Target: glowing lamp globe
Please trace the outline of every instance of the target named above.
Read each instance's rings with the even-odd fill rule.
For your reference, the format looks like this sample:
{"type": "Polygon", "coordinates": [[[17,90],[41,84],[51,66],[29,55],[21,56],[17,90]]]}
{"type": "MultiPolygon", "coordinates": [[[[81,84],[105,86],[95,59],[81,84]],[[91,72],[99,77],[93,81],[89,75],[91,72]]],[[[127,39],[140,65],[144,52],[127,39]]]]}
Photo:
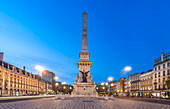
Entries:
{"type": "Polygon", "coordinates": [[[113,77],[108,77],[108,81],[113,81],[113,77]]]}
{"type": "Polygon", "coordinates": [[[127,66],[123,69],[128,72],[132,70],[133,69],[129,66],[127,66]]]}

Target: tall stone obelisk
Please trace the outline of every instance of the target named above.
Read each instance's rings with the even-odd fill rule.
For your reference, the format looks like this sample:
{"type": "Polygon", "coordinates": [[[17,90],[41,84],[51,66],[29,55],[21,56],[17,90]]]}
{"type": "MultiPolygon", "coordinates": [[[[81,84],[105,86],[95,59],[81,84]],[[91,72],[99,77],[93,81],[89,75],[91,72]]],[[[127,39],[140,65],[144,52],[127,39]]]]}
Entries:
{"type": "Polygon", "coordinates": [[[95,88],[96,86],[94,82],[92,80],[92,74],[90,72],[90,68],[92,64],[93,63],[89,61],[90,53],[88,52],[87,43],[87,13],[83,13],[82,16],[82,49],[80,53],[79,54],[80,60],[77,64],[79,68],[79,73],[77,75],[76,80],[73,85],[74,89],[73,88],[72,96],[83,97],[96,97],[97,93],[95,88]]]}

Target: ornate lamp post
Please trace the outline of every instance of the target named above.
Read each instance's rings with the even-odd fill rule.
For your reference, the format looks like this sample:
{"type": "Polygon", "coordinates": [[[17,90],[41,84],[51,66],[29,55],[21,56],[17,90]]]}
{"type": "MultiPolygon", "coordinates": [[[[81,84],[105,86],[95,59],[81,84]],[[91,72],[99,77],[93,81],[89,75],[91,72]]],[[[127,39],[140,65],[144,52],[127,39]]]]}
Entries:
{"type": "Polygon", "coordinates": [[[65,95],[66,86],[66,82],[62,82],[61,85],[62,83],[62,89],[64,90],[62,90],[65,95]]]}
{"type": "Polygon", "coordinates": [[[107,94],[108,90],[107,92],[108,88],[108,82],[105,83],[106,89],[106,96],[107,94]]]}
{"type": "MultiPolygon", "coordinates": [[[[129,79],[129,72],[133,69],[129,66],[126,66],[124,69],[125,72],[126,70],[127,74],[127,82],[129,79]]],[[[127,94],[128,96],[130,93],[128,89],[127,94]]]]}
{"type": "Polygon", "coordinates": [[[57,82],[55,83],[56,89],[56,93],[57,95],[58,87],[59,83],[57,82]]]}
{"type": "MultiPolygon", "coordinates": [[[[42,66],[38,65],[36,65],[35,68],[37,71],[39,76],[39,73],[43,71],[44,69],[42,66]]],[[[38,79],[38,95],[39,93],[39,77],[38,79]]]]}
{"type": "Polygon", "coordinates": [[[129,66],[126,66],[124,69],[125,72],[126,70],[127,74],[127,78],[128,80],[129,72],[133,69],[129,66]]]}
{"type": "Polygon", "coordinates": [[[108,77],[108,81],[113,81],[113,77],[108,77]]]}

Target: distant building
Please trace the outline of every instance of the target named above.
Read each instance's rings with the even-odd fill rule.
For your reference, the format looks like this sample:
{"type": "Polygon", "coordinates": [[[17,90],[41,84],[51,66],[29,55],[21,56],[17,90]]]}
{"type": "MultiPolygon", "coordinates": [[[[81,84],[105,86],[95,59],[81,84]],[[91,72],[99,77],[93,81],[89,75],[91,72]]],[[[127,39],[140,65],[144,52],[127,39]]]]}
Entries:
{"type": "Polygon", "coordinates": [[[57,86],[57,93],[64,94],[71,94],[71,93],[73,90],[73,86],[72,85],[64,84],[59,84],[61,85],[57,86]]]}
{"type": "Polygon", "coordinates": [[[131,79],[129,77],[125,80],[124,89],[126,94],[129,95],[131,90],[131,79]]]}
{"type": "Polygon", "coordinates": [[[55,74],[54,73],[47,70],[44,70],[42,73],[42,80],[47,83],[49,84],[46,84],[46,85],[47,90],[48,88],[47,93],[52,93],[56,92],[55,87],[55,82],[56,84],[55,78],[55,74]],[[52,85],[52,89],[51,87],[52,85]]]}
{"type": "Polygon", "coordinates": [[[109,94],[112,95],[116,95],[117,93],[117,87],[118,81],[113,81],[109,82],[108,89],[109,87],[109,94]]]}
{"type": "Polygon", "coordinates": [[[46,87],[45,85],[46,89],[46,93],[48,94],[52,94],[53,92],[53,87],[51,83],[50,82],[46,82],[46,87]]]}
{"type": "Polygon", "coordinates": [[[125,89],[124,88],[125,84],[124,86],[125,80],[125,78],[120,78],[119,82],[117,83],[119,83],[118,86],[118,92],[123,93],[124,93],[125,89]]]}
{"type": "Polygon", "coordinates": [[[169,76],[170,78],[170,52],[167,54],[162,53],[161,55],[162,56],[154,60],[153,81],[153,86],[154,96],[160,97],[159,96],[161,95],[165,97],[168,96],[170,97],[170,89],[168,89],[166,82],[168,79],[169,76]]]}

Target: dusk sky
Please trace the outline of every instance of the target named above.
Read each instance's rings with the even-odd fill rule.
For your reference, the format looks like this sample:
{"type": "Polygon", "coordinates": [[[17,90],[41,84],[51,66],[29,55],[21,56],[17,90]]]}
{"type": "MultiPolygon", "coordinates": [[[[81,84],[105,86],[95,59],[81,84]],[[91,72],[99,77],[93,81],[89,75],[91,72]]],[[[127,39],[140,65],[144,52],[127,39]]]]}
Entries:
{"type": "Polygon", "coordinates": [[[41,65],[46,69],[55,73],[60,78],[59,81],[65,81],[69,84],[73,84],[76,79],[76,75],[78,72],[77,61],[79,61],[79,52],[81,51],[82,35],[82,12],[88,12],[88,49],[91,54],[89,59],[92,63],[91,72],[93,75],[93,79],[95,83],[106,82],[109,76],[113,76],[115,80],[119,80],[120,77],[127,77],[123,71],[124,66],[131,66],[132,68],[131,74],[138,72],[138,73],[152,69],[154,64],[154,59],[159,58],[162,52],[166,53],[170,51],[170,0],[141,0],[143,1],[135,0],[0,0],[0,51],[5,53],[4,61],[21,68],[26,65],[26,70],[35,74],[37,74],[36,70],[34,69],[35,65],[41,65]]]}

